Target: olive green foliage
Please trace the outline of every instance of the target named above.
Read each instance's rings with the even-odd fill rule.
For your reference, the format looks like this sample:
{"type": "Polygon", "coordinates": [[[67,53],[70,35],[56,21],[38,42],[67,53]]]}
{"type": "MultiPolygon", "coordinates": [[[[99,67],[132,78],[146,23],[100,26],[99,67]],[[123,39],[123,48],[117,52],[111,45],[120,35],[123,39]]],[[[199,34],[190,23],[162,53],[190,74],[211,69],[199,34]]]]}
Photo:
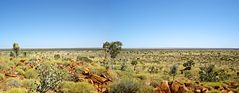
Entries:
{"type": "Polygon", "coordinates": [[[116,41],[114,42],[110,42],[112,43],[106,42],[103,44],[103,47],[107,53],[109,53],[111,58],[116,58],[116,56],[120,53],[122,45],[123,45],[120,41],[116,41]]]}
{"type": "Polygon", "coordinates": [[[27,57],[27,52],[23,52],[23,56],[26,57],[27,57]]]}
{"type": "Polygon", "coordinates": [[[36,81],[37,80],[31,79],[24,79],[26,80],[22,80],[22,87],[29,89],[34,88],[36,87],[36,83],[35,85],[36,81]]]}
{"type": "Polygon", "coordinates": [[[26,93],[28,91],[26,89],[22,88],[12,88],[10,89],[3,93],[26,93]]]}
{"type": "Polygon", "coordinates": [[[13,78],[11,78],[7,80],[7,86],[12,87],[10,88],[19,87],[21,86],[21,81],[17,79],[13,78]]]}
{"type": "Polygon", "coordinates": [[[11,57],[15,57],[15,55],[13,51],[11,51],[9,56],[11,57]]]}
{"type": "Polygon", "coordinates": [[[36,70],[34,69],[30,69],[26,71],[24,75],[27,79],[36,79],[38,76],[38,74],[36,70]]]}
{"type": "Polygon", "coordinates": [[[153,93],[154,87],[150,86],[141,86],[141,88],[135,93],[153,93]]]}
{"type": "Polygon", "coordinates": [[[191,72],[192,71],[185,71],[184,73],[184,77],[188,78],[189,79],[193,77],[193,76],[191,72]]]}
{"type": "Polygon", "coordinates": [[[18,67],[16,69],[17,74],[20,75],[25,75],[25,71],[22,69],[18,67]]]}
{"type": "Polygon", "coordinates": [[[151,66],[148,68],[148,72],[151,73],[158,73],[159,71],[159,69],[155,66],[151,66]]]}
{"type": "Polygon", "coordinates": [[[0,80],[3,80],[5,78],[5,74],[0,73],[0,80]]]}
{"type": "Polygon", "coordinates": [[[92,60],[87,57],[85,57],[77,56],[77,61],[81,61],[89,63],[94,62],[92,60]]]}
{"type": "Polygon", "coordinates": [[[53,89],[59,85],[63,81],[65,73],[51,64],[43,63],[44,64],[40,64],[37,68],[39,75],[40,81],[40,85],[38,85],[37,90],[38,92],[42,93],[46,93],[48,90],[53,89]]]}
{"type": "Polygon", "coordinates": [[[121,64],[121,66],[120,70],[122,71],[126,71],[128,66],[127,65],[125,62],[121,64]]]}
{"type": "Polygon", "coordinates": [[[122,79],[124,80],[120,80],[120,81],[115,83],[110,86],[110,91],[108,92],[113,93],[137,93],[139,91],[140,87],[139,83],[135,80],[129,79],[122,79]]]}
{"type": "Polygon", "coordinates": [[[134,66],[138,64],[138,61],[137,60],[133,60],[131,63],[131,65],[135,65],[134,66]]]}
{"type": "Polygon", "coordinates": [[[109,52],[109,48],[110,44],[109,42],[107,42],[103,43],[103,46],[102,46],[104,50],[105,54],[104,55],[104,60],[108,59],[107,58],[107,53],[109,52]]]}
{"type": "Polygon", "coordinates": [[[59,54],[55,54],[54,57],[55,60],[57,60],[61,58],[59,54]]]}
{"type": "Polygon", "coordinates": [[[173,81],[177,73],[178,66],[179,65],[175,64],[170,68],[170,72],[169,73],[172,77],[173,75],[173,81]]]}
{"type": "Polygon", "coordinates": [[[200,69],[199,73],[200,77],[199,76],[200,80],[201,81],[213,82],[226,80],[231,76],[223,69],[215,70],[215,66],[214,65],[210,65],[208,66],[200,67],[200,69]]]}
{"type": "Polygon", "coordinates": [[[19,56],[20,47],[18,43],[14,43],[13,46],[13,50],[15,54],[16,57],[19,56]]]}
{"type": "Polygon", "coordinates": [[[190,67],[195,66],[195,62],[192,60],[190,60],[183,64],[184,67],[190,67]]]}
{"type": "Polygon", "coordinates": [[[94,87],[88,83],[86,82],[78,82],[74,83],[76,82],[67,81],[65,82],[63,82],[59,87],[60,92],[67,93],[95,93],[96,91],[94,87]]]}
{"type": "Polygon", "coordinates": [[[214,68],[214,65],[210,65],[208,66],[200,67],[200,69],[199,73],[200,77],[199,76],[200,80],[201,81],[206,81],[210,82],[217,81],[220,79],[218,78],[214,68]]]}

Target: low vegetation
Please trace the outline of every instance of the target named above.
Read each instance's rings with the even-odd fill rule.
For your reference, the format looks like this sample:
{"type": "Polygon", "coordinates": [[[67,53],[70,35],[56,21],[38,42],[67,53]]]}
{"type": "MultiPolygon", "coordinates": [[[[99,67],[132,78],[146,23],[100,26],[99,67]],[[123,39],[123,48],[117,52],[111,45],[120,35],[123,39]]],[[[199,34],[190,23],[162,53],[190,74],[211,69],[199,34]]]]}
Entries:
{"type": "Polygon", "coordinates": [[[97,93],[153,93],[160,93],[164,91],[175,93],[183,93],[187,92],[191,93],[195,92],[199,93],[205,91],[211,93],[224,92],[226,93],[231,92],[239,92],[239,50],[227,49],[169,49],[122,49],[122,43],[118,41],[114,42],[105,42],[102,47],[102,49],[61,49],[57,50],[45,49],[20,49],[20,45],[14,42],[12,50],[0,50],[0,93],[97,93]]]}

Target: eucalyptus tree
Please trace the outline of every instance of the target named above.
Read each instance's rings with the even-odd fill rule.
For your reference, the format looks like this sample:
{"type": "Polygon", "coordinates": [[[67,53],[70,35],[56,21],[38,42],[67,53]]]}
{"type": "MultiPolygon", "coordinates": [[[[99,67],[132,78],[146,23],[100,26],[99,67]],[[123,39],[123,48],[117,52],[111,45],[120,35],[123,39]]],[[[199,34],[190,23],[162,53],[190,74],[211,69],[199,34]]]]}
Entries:
{"type": "Polygon", "coordinates": [[[113,41],[115,42],[107,42],[103,43],[103,48],[105,51],[105,58],[106,60],[108,54],[109,55],[111,56],[109,57],[115,61],[115,59],[120,52],[122,48],[123,45],[122,42],[118,41],[113,41]]]}
{"type": "Polygon", "coordinates": [[[104,57],[104,61],[106,61],[107,57],[107,53],[109,53],[109,49],[110,43],[106,41],[107,42],[103,43],[103,48],[105,53],[104,57]]]}

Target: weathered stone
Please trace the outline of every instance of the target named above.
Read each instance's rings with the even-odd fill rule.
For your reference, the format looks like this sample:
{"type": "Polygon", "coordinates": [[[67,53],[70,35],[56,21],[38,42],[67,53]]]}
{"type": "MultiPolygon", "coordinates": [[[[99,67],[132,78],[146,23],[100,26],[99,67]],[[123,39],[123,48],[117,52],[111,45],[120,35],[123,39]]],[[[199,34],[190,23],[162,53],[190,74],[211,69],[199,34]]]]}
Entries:
{"type": "Polygon", "coordinates": [[[170,88],[168,84],[168,81],[163,81],[157,86],[158,87],[154,89],[153,93],[171,93],[170,88]]]}
{"type": "Polygon", "coordinates": [[[175,81],[176,82],[173,82],[170,88],[172,93],[178,93],[179,89],[181,85],[179,82],[175,81]]]}

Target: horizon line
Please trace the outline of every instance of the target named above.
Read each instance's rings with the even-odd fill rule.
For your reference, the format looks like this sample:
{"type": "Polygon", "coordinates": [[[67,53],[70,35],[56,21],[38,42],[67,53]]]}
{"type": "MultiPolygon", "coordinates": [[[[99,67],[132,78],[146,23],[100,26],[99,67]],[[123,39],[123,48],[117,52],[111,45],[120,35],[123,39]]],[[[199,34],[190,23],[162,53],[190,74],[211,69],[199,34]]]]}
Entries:
{"type": "MultiPolygon", "coordinates": [[[[147,50],[147,49],[151,50],[149,49],[155,50],[159,49],[160,51],[160,49],[165,50],[170,49],[174,49],[178,50],[176,49],[189,50],[198,50],[196,49],[201,50],[211,50],[209,49],[214,50],[239,50],[239,48],[205,48],[207,47],[201,48],[189,48],[183,47],[185,48],[177,47],[164,47],[162,48],[122,48],[122,50],[127,49],[125,50],[130,49],[137,49],[135,50],[139,49],[143,49],[147,50]]],[[[65,50],[63,49],[67,50],[80,49],[104,49],[100,47],[81,47],[79,48],[21,48],[21,50],[58,50],[62,49],[65,50]]],[[[13,48],[0,48],[0,50],[10,50],[13,48]]]]}

